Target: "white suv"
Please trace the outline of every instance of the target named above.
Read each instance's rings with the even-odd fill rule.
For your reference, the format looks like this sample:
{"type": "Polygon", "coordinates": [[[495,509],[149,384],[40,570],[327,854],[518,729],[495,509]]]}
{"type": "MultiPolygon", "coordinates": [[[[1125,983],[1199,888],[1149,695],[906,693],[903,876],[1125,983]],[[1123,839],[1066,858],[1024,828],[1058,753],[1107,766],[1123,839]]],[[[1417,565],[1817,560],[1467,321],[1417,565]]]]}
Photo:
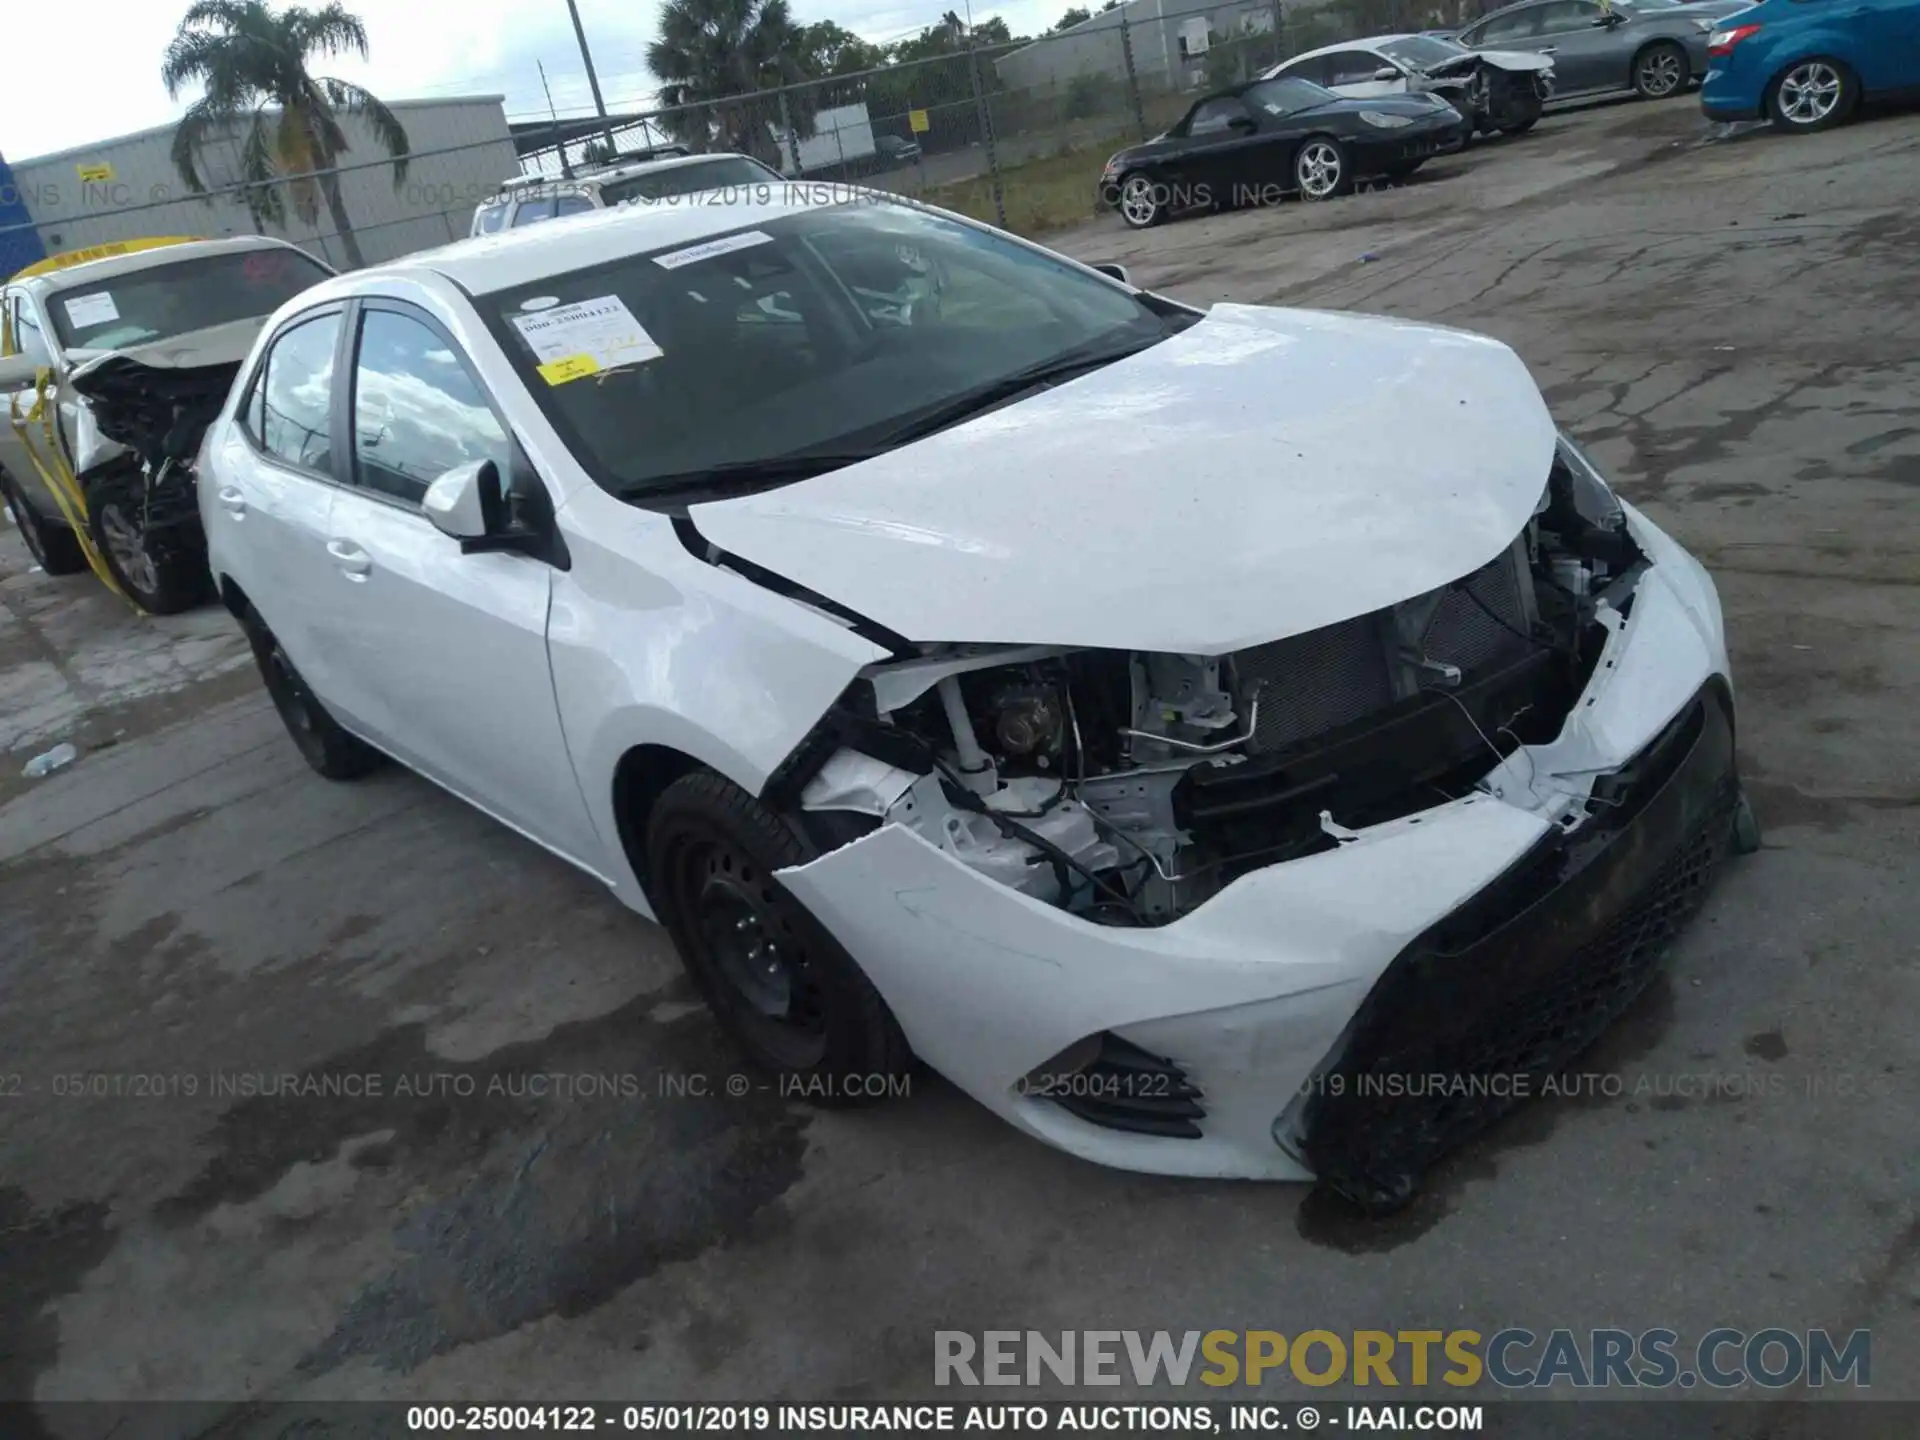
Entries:
{"type": "Polygon", "coordinates": [[[586,871],[669,929],[693,980],[744,1052],[807,1096],[849,1102],[891,1093],[916,1055],[1028,1134],[1095,1161],[1167,1173],[1323,1179],[1375,1207],[1404,1202],[1423,1167],[1526,1088],[1384,1096],[1354,1076],[1552,1069],[1590,1042],[1646,983],[1742,826],[1721,611],[1708,575],[1560,437],[1524,364],[1496,340],[1407,322],[1223,304],[1204,314],[991,228],[872,193],[814,204],[801,189],[773,200],[614,210],[414,256],[324,283],[278,313],[208,439],[201,493],[213,570],[300,750],[320,774],[345,780],[392,755],[586,871]]]}
{"type": "Polygon", "coordinates": [[[469,234],[477,236],[626,203],[670,203],[687,196],[716,191],[749,190],[763,198],[769,187],[786,183],[781,174],[750,156],[733,153],[672,156],[610,166],[568,179],[526,177],[511,182],[476,210],[469,234]]]}

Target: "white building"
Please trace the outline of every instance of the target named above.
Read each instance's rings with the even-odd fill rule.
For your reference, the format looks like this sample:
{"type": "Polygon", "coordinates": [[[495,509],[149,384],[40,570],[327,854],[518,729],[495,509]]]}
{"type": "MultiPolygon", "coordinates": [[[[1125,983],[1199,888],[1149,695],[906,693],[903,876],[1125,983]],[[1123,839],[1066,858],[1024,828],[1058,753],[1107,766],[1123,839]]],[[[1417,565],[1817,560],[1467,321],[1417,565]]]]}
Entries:
{"type": "Polygon", "coordinates": [[[1066,31],[1040,39],[993,62],[1003,85],[1016,90],[1060,85],[1083,73],[1124,79],[1127,73],[1125,46],[1130,44],[1135,74],[1142,89],[1185,90],[1204,84],[1207,52],[1222,39],[1273,32],[1282,11],[1278,0],[1242,0],[1203,8],[1197,0],[1132,0],[1095,15],[1066,31]]]}
{"type": "MultiPolygon", "coordinates": [[[[263,232],[291,240],[344,269],[348,260],[323,199],[314,223],[306,225],[288,203],[284,225],[256,224],[236,191],[195,198],[182,182],[169,155],[176,127],[169,125],[11,164],[14,190],[30,217],[40,248],[48,255],[115,240],[174,235],[209,237],[263,232]]],[[[370,264],[466,236],[475,204],[521,169],[499,95],[388,103],[407,132],[412,152],[405,181],[396,188],[391,167],[363,121],[352,117],[342,120],[351,145],[338,176],[344,211],[364,257],[370,264]]],[[[200,175],[215,189],[237,185],[242,175],[239,136],[210,141],[200,152],[200,175]]]]}

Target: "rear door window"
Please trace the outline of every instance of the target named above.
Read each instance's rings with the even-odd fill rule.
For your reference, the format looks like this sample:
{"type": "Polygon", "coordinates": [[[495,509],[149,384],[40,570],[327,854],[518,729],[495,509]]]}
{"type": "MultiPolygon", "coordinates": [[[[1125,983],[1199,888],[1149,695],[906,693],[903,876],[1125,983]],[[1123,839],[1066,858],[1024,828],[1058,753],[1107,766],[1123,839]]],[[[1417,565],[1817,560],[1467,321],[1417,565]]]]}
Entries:
{"type": "Polygon", "coordinates": [[[335,476],[331,444],[331,407],[334,357],[342,317],[336,312],[291,327],[273,342],[250,397],[247,418],[249,431],[266,452],[283,463],[329,477],[335,476]]]}

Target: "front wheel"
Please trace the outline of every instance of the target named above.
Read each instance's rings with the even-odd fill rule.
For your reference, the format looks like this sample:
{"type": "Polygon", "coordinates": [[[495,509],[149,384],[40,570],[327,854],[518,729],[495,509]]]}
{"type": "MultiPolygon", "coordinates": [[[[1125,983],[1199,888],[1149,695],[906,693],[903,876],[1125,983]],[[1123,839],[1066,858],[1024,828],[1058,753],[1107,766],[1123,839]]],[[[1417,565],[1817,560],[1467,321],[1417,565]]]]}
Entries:
{"type": "Polygon", "coordinates": [[[1345,147],[1331,136],[1314,136],[1304,142],[1295,157],[1294,168],[1295,183],[1304,200],[1323,201],[1345,193],[1352,188],[1352,177],[1345,147]]]}
{"type": "Polygon", "coordinates": [[[210,581],[203,553],[197,544],[184,543],[180,537],[152,532],[145,526],[136,503],[117,496],[97,496],[90,505],[89,522],[94,541],[119,587],[143,610],[156,616],[176,613],[193,607],[207,597],[210,581]]]}
{"type": "Polygon", "coordinates": [[[1839,61],[1818,56],[1793,65],[1776,78],[1768,92],[1766,110],[1776,129],[1792,133],[1809,133],[1833,127],[1846,119],[1858,103],[1859,90],[1850,70],[1839,61]]]}
{"type": "Polygon", "coordinates": [[[1149,176],[1137,173],[1127,176],[1121,183],[1117,208],[1123,220],[1130,228],[1145,229],[1157,225],[1165,218],[1167,208],[1164,190],[1149,176]]]}
{"type": "Polygon", "coordinates": [[[647,823],[648,893],[693,983],[721,1025],[752,1063],[794,1084],[797,1093],[826,1105],[856,1104],[890,1095],[912,1067],[912,1053],[890,1010],[844,947],[779,883],[775,872],[816,858],[816,847],[793,826],[716,772],[697,770],[671,784],[655,805],[647,823]]]}
{"type": "Polygon", "coordinates": [[[1684,89],[1692,77],[1691,63],[1684,48],[1670,40],[1647,45],[1635,57],[1632,70],[1632,86],[1641,97],[1647,99],[1663,99],[1684,89]]]}

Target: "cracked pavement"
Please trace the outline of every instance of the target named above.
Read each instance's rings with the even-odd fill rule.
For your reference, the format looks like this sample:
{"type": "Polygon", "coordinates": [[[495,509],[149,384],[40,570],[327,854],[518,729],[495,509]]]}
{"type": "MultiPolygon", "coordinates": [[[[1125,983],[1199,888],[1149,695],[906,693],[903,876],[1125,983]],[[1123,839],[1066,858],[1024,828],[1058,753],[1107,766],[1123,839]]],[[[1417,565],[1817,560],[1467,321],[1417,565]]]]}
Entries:
{"type": "MultiPolygon", "coordinates": [[[[1365,1223],[1297,1187],[1176,1181],[1102,1171],[1037,1147],[930,1077],[906,1101],[868,1112],[816,1114],[761,1089],[732,1098],[718,1084],[737,1069],[685,988],[666,940],[546,854],[404,773],[329,787],[298,762],[221,612],[144,623],[92,585],[28,574],[15,536],[0,535],[0,885],[0,1072],[19,1076],[0,1139],[0,1398],[71,1398],[864,1399],[925,1393],[935,1328],[1533,1327],[1873,1327],[1875,1395],[1920,1399],[1920,1190],[1915,761],[1920,292],[1912,284],[1920,115],[1891,115],[1814,137],[1710,143],[1693,102],[1555,113],[1524,141],[1486,145],[1399,190],[1178,223],[1136,236],[1109,219],[1056,241],[1174,295],[1370,311],[1492,332],[1519,350],[1562,420],[1631,498],[1703,558],[1721,584],[1741,705],[1740,746],[1767,846],[1731,867],[1661,981],[1580,1068],[1622,1078],[1626,1095],[1535,1102],[1442,1167],[1409,1212],[1365,1223]],[[1769,1082],[1763,1093],[1633,1099],[1635,1084],[1703,1074],[1769,1082]],[[35,786],[13,779],[32,747],[80,725],[81,761],[35,786]],[[244,1093],[242,1078],[335,1076],[333,1096],[244,1093]],[[71,1096],[60,1076],[120,1075],[122,1094],[71,1096]]],[[[1756,1405],[1750,1434],[1798,1433],[1756,1405]]]]}

